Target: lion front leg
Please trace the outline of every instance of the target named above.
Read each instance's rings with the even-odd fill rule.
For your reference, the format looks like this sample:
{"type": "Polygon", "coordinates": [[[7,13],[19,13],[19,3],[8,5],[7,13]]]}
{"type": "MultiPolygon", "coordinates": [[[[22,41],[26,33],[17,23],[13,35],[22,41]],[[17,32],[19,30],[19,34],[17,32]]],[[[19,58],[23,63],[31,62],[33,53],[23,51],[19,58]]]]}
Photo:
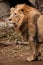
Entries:
{"type": "Polygon", "coordinates": [[[29,41],[30,51],[30,56],[26,59],[29,61],[35,60],[36,56],[36,43],[34,39],[36,32],[35,33],[36,29],[35,26],[33,22],[29,22],[29,31],[28,29],[29,36],[28,43],[29,41]]]}
{"type": "Polygon", "coordinates": [[[36,56],[35,58],[36,54],[36,46],[34,42],[33,41],[29,41],[30,50],[30,54],[28,58],[27,56],[27,61],[31,61],[35,60],[36,56]]]}

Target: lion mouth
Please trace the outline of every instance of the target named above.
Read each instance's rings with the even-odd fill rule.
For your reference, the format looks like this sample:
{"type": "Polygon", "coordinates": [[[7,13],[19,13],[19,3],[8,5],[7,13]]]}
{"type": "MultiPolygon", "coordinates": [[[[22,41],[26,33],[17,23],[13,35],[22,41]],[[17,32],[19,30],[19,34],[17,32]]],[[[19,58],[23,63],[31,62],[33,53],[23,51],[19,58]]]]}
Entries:
{"type": "Polygon", "coordinates": [[[17,27],[17,24],[15,23],[12,24],[16,27],[17,27]]]}

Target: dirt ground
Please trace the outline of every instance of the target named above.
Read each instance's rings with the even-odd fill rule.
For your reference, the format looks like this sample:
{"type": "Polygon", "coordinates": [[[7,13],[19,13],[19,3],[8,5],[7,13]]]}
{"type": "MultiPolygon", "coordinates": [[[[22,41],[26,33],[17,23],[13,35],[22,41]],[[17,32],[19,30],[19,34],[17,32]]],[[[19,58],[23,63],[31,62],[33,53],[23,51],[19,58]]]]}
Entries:
{"type": "Polygon", "coordinates": [[[13,45],[11,46],[4,46],[2,47],[1,45],[0,50],[0,65],[43,65],[43,61],[35,61],[29,62],[25,59],[27,58],[29,53],[27,47],[28,46],[25,46],[21,45],[23,46],[17,45],[13,45]],[[24,46],[24,50],[23,48],[24,46]],[[21,50],[21,48],[22,48],[22,49],[21,50]]]}
{"type": "Polygon", "coordinates": [[[0,65],[43,65],[43,61],[37,62],[39,61],[32,62],[28,62],[22,61],[24,62],[20,61],[17,61],[13,62],[14,61],[10,62],[0,63],[0,65]]]}

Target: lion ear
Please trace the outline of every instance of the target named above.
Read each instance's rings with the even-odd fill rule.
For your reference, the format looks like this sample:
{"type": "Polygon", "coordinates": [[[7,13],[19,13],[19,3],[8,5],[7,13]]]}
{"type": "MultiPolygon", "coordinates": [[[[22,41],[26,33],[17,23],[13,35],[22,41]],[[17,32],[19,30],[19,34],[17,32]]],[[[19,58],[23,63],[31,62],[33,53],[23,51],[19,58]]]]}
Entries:
{"type": "Polygon", "coordinates": [[[10,7],[10,14],[13,14],[15,9],[13,6],[11,9],[10,7]]]}

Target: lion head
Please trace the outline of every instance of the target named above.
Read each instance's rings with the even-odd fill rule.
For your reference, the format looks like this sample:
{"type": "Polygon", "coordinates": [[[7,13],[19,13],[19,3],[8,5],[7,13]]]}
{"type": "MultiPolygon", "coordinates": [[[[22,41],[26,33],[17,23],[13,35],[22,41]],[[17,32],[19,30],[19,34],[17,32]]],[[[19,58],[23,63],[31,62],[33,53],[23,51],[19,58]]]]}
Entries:
{"type": "Polygon", "coordinates": [[[14,9],[13,6],[10,10],[10,15],[9,19],[13,21],[11,22],[18,26],[21,24],[22,24],[22,22],[28,14],[29,10],[30,12],[31,10],[30,6],[29,6],[25,4],[18,4],[17,7],[16,5],[14,9]],[[17,24],[20,23],[19,25],[17,24]]]}

